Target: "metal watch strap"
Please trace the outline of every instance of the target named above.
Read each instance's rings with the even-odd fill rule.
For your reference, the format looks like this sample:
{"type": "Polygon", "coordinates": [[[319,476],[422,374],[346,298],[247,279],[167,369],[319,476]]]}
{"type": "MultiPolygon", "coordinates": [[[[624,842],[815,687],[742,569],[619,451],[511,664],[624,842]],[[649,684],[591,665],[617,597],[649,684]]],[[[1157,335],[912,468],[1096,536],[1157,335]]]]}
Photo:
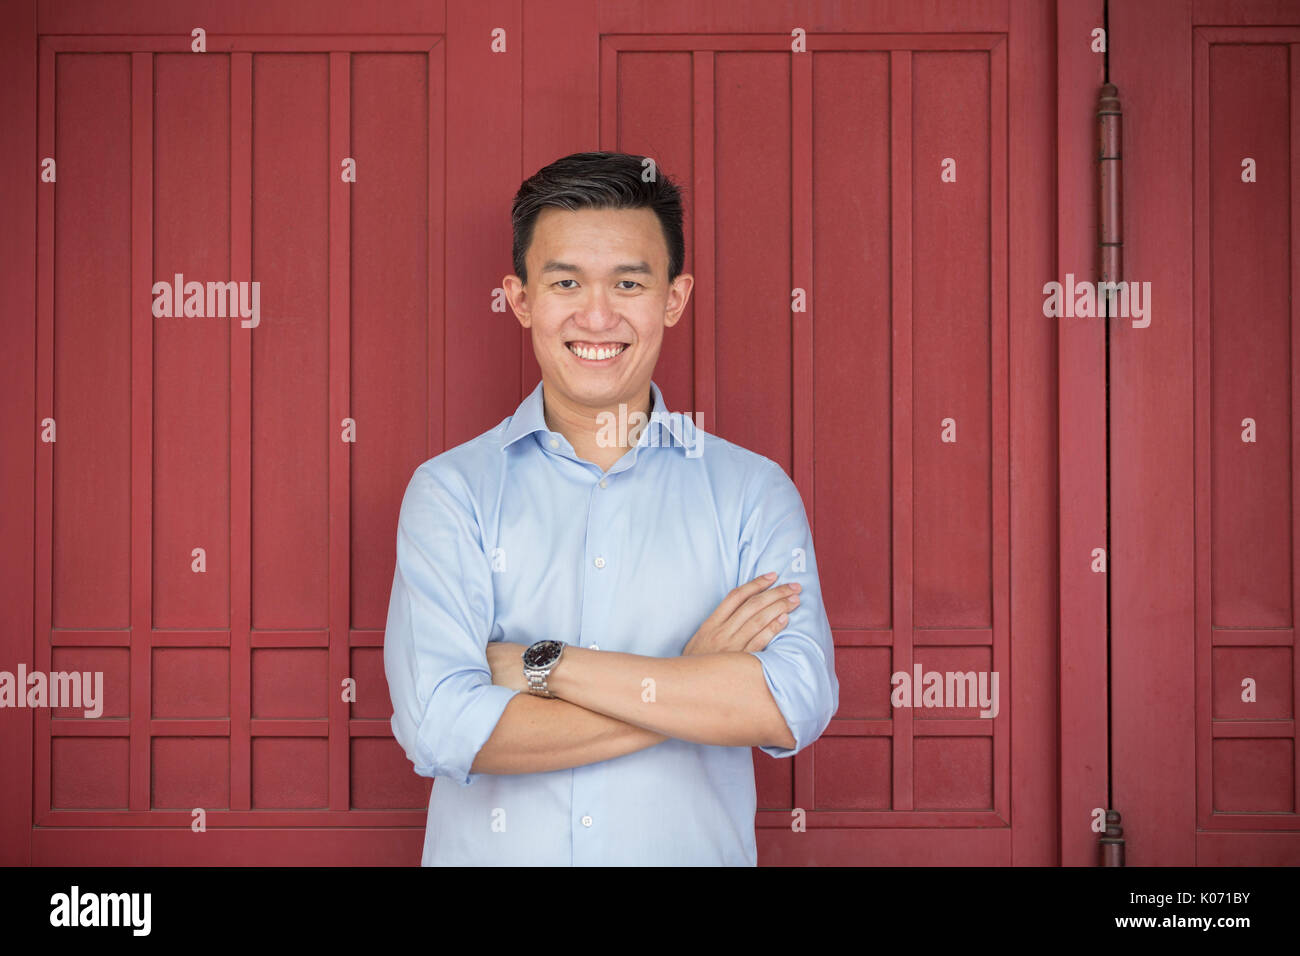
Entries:
{"type": "Polygon", "coordinates": [[[555,695],[550,692],[547,683],[547,678],[549,671],[531,670],[526,672],[526,676],[529,682],[529,690],[532,694],[550,699],[555,699],[555,695]]]}

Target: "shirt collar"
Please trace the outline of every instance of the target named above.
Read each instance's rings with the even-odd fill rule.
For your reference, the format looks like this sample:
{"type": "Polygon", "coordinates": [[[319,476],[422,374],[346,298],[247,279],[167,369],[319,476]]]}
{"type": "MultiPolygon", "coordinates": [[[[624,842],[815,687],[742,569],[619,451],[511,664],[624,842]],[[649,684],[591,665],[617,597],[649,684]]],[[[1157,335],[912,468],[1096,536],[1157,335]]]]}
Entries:
{"type": "MultiPolygon", "coordinates": [[[[688,417],[677,413],[669,413],[661,391],[657,384],[651,381],[652,402],[650,419],[637,445],[654,445],[658,430],[665,427],[676,440],[675,445],[690,452],[699,440],[688,417]]],[[[515,442],[537,431],[549,432],[543,413],[543,384],[541,381],[517,408],[508,425],[503,437],[503,450],[515,442]]]]}

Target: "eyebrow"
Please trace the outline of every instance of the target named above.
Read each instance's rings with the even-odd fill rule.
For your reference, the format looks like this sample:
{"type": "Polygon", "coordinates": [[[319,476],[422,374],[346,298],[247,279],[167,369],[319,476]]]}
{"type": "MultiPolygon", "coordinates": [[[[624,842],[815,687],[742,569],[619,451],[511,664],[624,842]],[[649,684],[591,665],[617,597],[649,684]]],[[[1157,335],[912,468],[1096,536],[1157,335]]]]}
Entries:
{"type": "MultiPolygon", "coordinates": [[[[652,276],[653,272],[646,262],[641,262],[619,264],[610,271],[615,274],[623,274],[632,273],[652,276]]],[[[549,260],[543,266],[542,273],[555,272],[569,272],[581,274],[582,270],[576,265],[556,260],[549,260]]]]}

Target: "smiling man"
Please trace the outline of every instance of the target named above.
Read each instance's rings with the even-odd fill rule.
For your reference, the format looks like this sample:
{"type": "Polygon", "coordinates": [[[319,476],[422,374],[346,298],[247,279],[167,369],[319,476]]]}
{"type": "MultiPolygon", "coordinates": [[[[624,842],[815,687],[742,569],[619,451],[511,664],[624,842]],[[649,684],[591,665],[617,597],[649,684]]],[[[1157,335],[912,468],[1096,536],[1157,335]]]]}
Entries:
{"type": "Polygon", "coordinates": [[[385,667],[394,709],[392,730],[419,775],[443,778],[432,787],[422,863],[426,865],[756,865],[755,786],[751,748],[788,758],[821,735],[839,704],[832,641],[805,511],[796,488],[776,462],[698,429],[687,416],[669,414],[653,377],[665,331],[678,323],[689,298],[679,192],[666,176],[645,176],[646,158],[616,153],[579,153],[556,161],[524,182],[514,200],[514,273],[503,283],[512,309],[530,335],[543,379],[512,415],[493,429],[426,462],[415,471],[402,503],[385,646],[385,667]]]}

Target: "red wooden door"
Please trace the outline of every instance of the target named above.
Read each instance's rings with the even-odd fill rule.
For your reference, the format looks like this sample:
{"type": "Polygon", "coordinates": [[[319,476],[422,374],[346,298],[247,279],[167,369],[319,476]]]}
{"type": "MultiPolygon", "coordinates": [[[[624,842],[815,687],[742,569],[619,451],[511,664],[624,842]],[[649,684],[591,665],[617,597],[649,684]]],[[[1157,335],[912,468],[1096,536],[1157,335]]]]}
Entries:
{"type": "MultiPolygon", "coordinates": [[[[299,37],[270,9],[232,19],[215,7],[181,12],[160,5],[102,12],[103,31],[57,4],[43,11],[39,60],[38,154],[55,159],[57,176],[38,193],[36,403],[52,434],[36,455],[35,668],[103,672],[105,708],[100,720],[62,709],[34,712],[33,862],[368,862],[418,859],[429,781],[416,777],[391,735],[381,653],[398,505],[412,469],[441,448],[444,46],[442,17],[410,2],[352,19],[353,32],[299,37]],[[236,282],[247,310],[232,318],[211,288],[236,282]]],[[[333,11],[317,11],[320,30],[340,28],[333,11]]]]}
{"type": "Polygon", "coordinates": [[[33,331],[19,330],[14,404],[57,430],[5,476],[6,490],[36,503],[36,524],[13,544],[7,595],[29,609],[3,645],[38,668],[104,672],[105,715],[27,711],[3,732],[31,758],[31,791],[5,790],[6,857],[43,863],[414,863],[419,857],[428,790],[391,739],[380,655],[400,494],[417,463],[498,423],[538,380],[528,341],[495,294],[509,266],[509,199],[522,178],[559,155],[596,146],[648,153],[686,186],[692,311],[669,335],[656,377],[674,409],[702,413],[706,428],[779,461],[796,480],[813,523],[842,682],[840,711],[821,741],[788,762],[757,755],[760,860],[770,863],[1053,863],[1057,857],[1055,330],[1041,319],[1039,287],[1053,271],[1053,11],[1027,0],[982,0],[938,12],[900,0],[792,22],[786,3],[654,8],[568,3],[226,5],[141,2],[128,11],[56,0],[30,26],[41,38],[31,97],[35,155],[54,158],[58,177],[36,188],[33,331]],[[997,672],[998,710],[892,707],[891,674],[997,672]],[[155,283],[260,283],[257,323],[207,314],[155,315],[155,283]]]}
{"type": "MultiPolygon", "coordinates": [[[[561,48],[525,79],[525,167],[530,171],[581,142],[650,156],[686,186],[688,266],[697,286],[686,316],[667,336],[656,377],[672,407],[701,413],[705,428],[776,460],[794,477],[812,522],[841,681],[840,708],[821,740],[789,761],[756,753],[759,862],[780,864],[1047,863],[1055,859],[1054,466],[1051,329],[1035,318],[1042,277],[1051,271],[1051,11],[1029,3],[975,3],[943,11],[901,2],[838,10],[834,24],[791,19],[785,4],[736,4],[675,11],[569,3],[544,42],[561,48]],[[1001,699],[998,717],[981,718],[978,707],[902,708],[891,705],[891,674],[922,672],[998,673],[1001,699]],[[600,46],[599,69],[580,54],[600,46]]],[[[538,378],[530,360],[525,386],[538,378]]]]}
{"type": "Polygon", "coordinates": [[[1300,864],[1300,768],[1296,755],[1297,670],[1295,616],[1300,594],[1297,554],[1300,428],[1295,411],[1300,384],[1300,12],[1293,4],[1111,2],[1110,25],[1116,40],[1110,66],[1125,112],[1125,279],[1151,282],[1151,322],[1145,329],[1124,321],[1111,326],[1111,526],[1113,804],[1123,815],[1131,864],[1300,864]]]}

